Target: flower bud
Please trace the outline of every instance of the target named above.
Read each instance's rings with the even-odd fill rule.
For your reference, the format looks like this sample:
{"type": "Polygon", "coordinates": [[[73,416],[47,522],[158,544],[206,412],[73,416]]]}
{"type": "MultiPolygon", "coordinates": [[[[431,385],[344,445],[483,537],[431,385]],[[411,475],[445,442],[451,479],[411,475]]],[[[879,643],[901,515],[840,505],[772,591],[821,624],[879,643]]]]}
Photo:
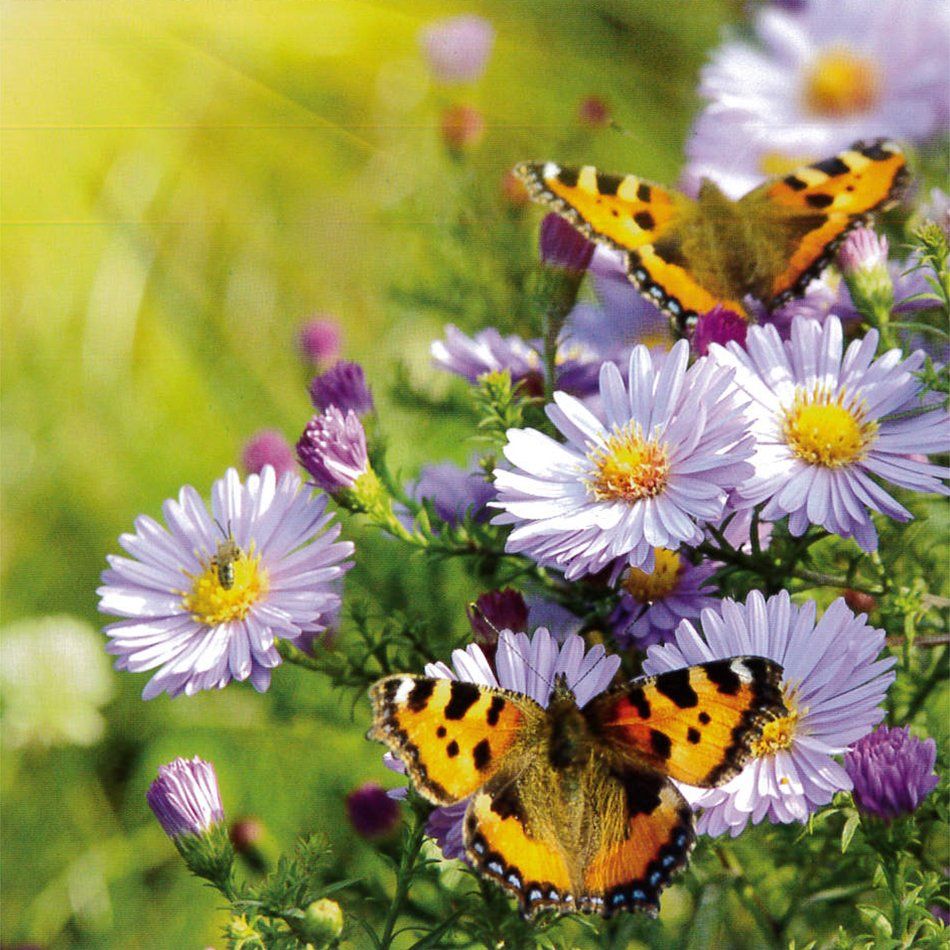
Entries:
{"type": "Polygon", "coordinates": [[[158,777],[150,786],[146,795],[149,806],[193,873],[219,884],[228,878],[233,861],[233,849],[224,825],[224,815],[214,769],[211,764],[196,757],[191,761],[181,758],[159,768],[158,777]]]}
{"type": "Polygon", "coordinates": [[[297,470],[293,449],[281,433],[273,429],[266,429],[258,432],[245,444],[242,454],[242,464],[247,474],[259,474],[265,465],[271,465],[279,479],[283,474],[297,470]]]}
{"type": "Polygon", "coordinates": [[[595,95],[591,95],[584,98],[580,103],[578,109],[578,120],[581,125],[591,130],[605,128],[611,123],[611,111],[605,100],[595,95]]]}
{"type": "Polygon", "coordinates": [[[358,362],[340,361],[324,373],[314,378],[310,386],[310,394],[314,407],[321,412],[333,405],[345,413],[351,410],[361,417],[374,411],[374,401],[362,367],[358,362]]]}
{"type": "Polygon", "coordinates": [[[858,227],[847,237],[839,252],[838,262],[855,307],[870,322],[877,324],[887,320],[894,302],[893,281],[887,266],[888,250],[887,238],[876,234],[870,228],[858,227]]]}
{"type": "Polygon", "coordinates": [[[310,903],[306,909],[300,927],[301,934],[317,948],[325,946],[342,934],[344,920],[342,910],[338,903],[327,898],[323,898],[310,903]]]}
{"type": "Polygon", "coordinates": [[[596,246],[557,213],[550,213],[541,221],[539,248],[542,262],[550,267],[558,268],[574,273],[583,274],[589,265],[596,246]]]}
{"type": "Polygon", "coordinates": [[[393,831],[399,823],[399,806],[377,782],[367,782],[355,789],[346,796],[345,802],[348,817],[355,831],[364,838],[373,839],[384,837],[393,831]]]}
{"type": "Polygon", "coordinates": [[[484,135],[485,129],[485,122],[483,114],[473,106],[462,104],[447,107],[443,112],[440,121],[440,127],[443,139],[451,151],[458,153],[468,150],[479,144],[484,135]]]}
{"type": "Polygon", "coordinates": [[[484,18],[476,15],[461,15],[432,22],[420,31],[420,45],[434,79],[447,84],[473,82],[483,74],[494,43],[495,32],[490,22],[484,18]]]}
{"type": "Polygon", "coordinates": [[[497,645],[499,631],[507,629],[513,632],[526,632],[528,623],[528,607],[523,596],[519,591],[509,588],[491,591],[481,594],[474,603],[467,608],[467,615],[473,631],[475,642],[485,649],[493,650],[497,645]]]}
{"type": "Polygon", "coordinates": [[[877,605],[876,599],[870,594],[849,588],[842,591],[842,595],[848,607],[856,613],[862,613],[869,614],[875,610],[877,605]]]}
{"type": "Polygon", "coordinates": [[[715,343],[725,346],[729,342],[734,341],[744,348],[748,329],[748,321],[736,312],[717,304],[709,311],[699,316],[691,335],[691,346],[696,356],[707,356],[710,344],[715,343]]]}
{"type": "Polygon", "coordinates": [[[323,367],[328,366],[335,362],[339,357],[341,349],[341,332],[338,322],[331,317],[323,317],[313,318],[301,327],[299,334],[299,345],[305,360],[315,366],[323,367]]]}

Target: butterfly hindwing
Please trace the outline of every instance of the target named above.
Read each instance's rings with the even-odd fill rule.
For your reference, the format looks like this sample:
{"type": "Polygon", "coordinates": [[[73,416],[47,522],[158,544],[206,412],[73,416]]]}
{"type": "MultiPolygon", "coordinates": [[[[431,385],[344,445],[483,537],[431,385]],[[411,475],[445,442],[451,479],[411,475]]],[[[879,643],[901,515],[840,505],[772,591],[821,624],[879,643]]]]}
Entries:
{"type": "Polygon", "coordinates": [[[626,750],[667,776],[696,786],[709,787],[723,784],[739,772],[751,755],[753,742],[759,738],[766,723],[786,713],[781,691],[781,666],[761,657],[735,657],[638,679],[599,696],[585,707],[584,714],[609,746],[626,750]]]}
{"type": "Polygon", "coordinates": [[[848,232],[875,211],[885,208],[898,199],[907,181],[906,157],[898,144],[885,138],[869,142],[859,142],[834,156],[798,169],[785,177],[765,184],[742,198],[738,207],[748,209],[751,219],[765,217],[762,240],[775,239],[775,231],[783,228],[787,239],[782,266],[770,275],[772,284],[760,294],[770,308],[802,292],[810,281],[821,273],[848,232]]]}
{"type": "Polygon", "coordinates": [[[403,761],[419,793],[435,804],[450,804],[468,796],[487,781],[503,766],[505,758],[516,745],[526,725],[543,718],[543,709],[527,696],[505,690],[453,680],[409,675],[394,675],[375,682],[370,693],[374,709],[374,723],[368,737],[384,742],[403,761]]]}

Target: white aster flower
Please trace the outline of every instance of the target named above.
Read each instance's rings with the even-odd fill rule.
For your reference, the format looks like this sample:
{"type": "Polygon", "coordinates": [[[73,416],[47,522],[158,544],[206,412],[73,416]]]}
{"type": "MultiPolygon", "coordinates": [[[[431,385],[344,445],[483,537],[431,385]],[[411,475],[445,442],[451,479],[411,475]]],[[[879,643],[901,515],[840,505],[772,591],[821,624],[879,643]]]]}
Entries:
{"type": "Polygon", "coordinates": [[[272,669],[281,662],[275,639],[295,640],[323,629],[323,617],[332,616],[340,603],[338,581],[351,566],[352,543],[335,541],[340,529],[326,509],[326,496],[311,497],[295,474],[287,473],[278,481],[271,465],[242,484],[234,468],[212,486],[210,511],[192,486],[182,487],[177,502],[170,499],[162,505],[168,529],[146,515],[135,520],[135,533],[120,536],[120,545],[133,557],[108,556],[109,570],[103,571],[99,610],[125,618],[107,626],[108,652],[117,656],[116,668],[136,672],[159,668],[142,693],[147,700],[165,691],[171,696],[224,687],[232,680],[249,680],[259,692],[268,689],[272,669]]]}

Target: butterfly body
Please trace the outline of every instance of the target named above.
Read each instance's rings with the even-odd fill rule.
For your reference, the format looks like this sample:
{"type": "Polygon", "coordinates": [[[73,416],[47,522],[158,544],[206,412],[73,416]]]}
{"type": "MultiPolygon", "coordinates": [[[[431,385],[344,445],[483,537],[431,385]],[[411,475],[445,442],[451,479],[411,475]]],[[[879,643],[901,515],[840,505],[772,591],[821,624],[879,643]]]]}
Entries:
{"type": "Polygon", "coordinates": [[[556,680],[547,708],[522,693],[450,680],[403,675],[390,676],[373,685],[374,724],[368,736],[386,743],[404,762],[418,792],[434,804],[446,805],[468,798],[463,828],[466,853],[477,869],[514,895],[528,917],[542,910],[595,912],[608,917],[621,909],[657,912],[660,891],[686,862],[695,839],[690,809],[670,777],[702,785],[721,784],[738,771],[765,723],[784,712],[779,686],[782,668],[763,658],[745,656],[633,681],[599,695],[581,708],[563,677],[556,680]]]}
{"type": "Polygon", "coordinates": [[[710,180],[703,181],[696,200],[631,175],[610,175],[585,165],[579,169],[563,168],[552,162],[522,164],[515,169],[534,199],[553,208],[589,238],[623,253],[629,279],[643,295],[671,317],[677,329],[684,334],[701,314],[720,304],[746,316],[745,297],[752,295],[770,309],[803,292],[811,280],[820,274],[847,233],[871,214],[892,204],[899,195],[907,178],[905,158],[898,144],[883,139],[867,143],[859,142],[831,158],[801,168],[786,177],[766,182],[736,201],[728,197],[710,180]]]}

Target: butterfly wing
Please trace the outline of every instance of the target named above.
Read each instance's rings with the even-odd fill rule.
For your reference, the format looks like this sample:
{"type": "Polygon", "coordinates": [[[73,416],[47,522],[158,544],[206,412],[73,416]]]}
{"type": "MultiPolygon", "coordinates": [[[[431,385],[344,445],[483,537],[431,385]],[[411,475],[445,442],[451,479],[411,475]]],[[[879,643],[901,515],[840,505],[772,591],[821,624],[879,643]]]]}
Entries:
{"type": "Polygon", "coordinates": [[[685,196],[631,175],[615,175],[599,172],[591,166],[564,168],[550,162],[521,164],[514,171],[525,184],[533,199],[552,208],[588,238],[625,252],[628,277],[643,296],[672,318],[681,332],[698,316],[720,302],[744,316],[745,311],[739,300],[725,300],[696,279],[684,253],[682,236],[696,213],[695,203],[685,196]]]}
{"type": "Polygon", "coordinates": [[[643,910],[654,915],[659,908],[659,893],[674,872],[685,865],[694,841],[691,811],[679,792],[657,771],[604,757],[596,751],[579,774],[553,768],[545,756],[532,756],[521,773],[501,772],[473,796],[466,813],[463,831],[467,854],[474,866],[517,898],[523,914],[530,917],[542,910],[595,912],[608,917],[620,909],[643,910]]]}
{"type": "Polygon", "coordinates": [[[526,729],[543,721],[544,710],[528,696],[506,690],[452,680],[399,674],[376,681],[370,691],[375,719],[367,737],[386,743],[405,765],[418,792],[429,801],[439,805],[451,804],[465,798],[489,780],[505,763],[506,758],[518,747],[526,729]]]}
{"type": "Polygon", "coordinates": [[[766,658],[747,656],[707,663],[636,680],[596,697],[583,709],[590,726],[608,747],[647,765],[676,780],[703,787],[720,786],[738,773],[751,756],[752,748],[767,723],[787,713],[780,688],[783,667],[766,658]]]}
{"type": "Polygon", "coordinates": [[[906,159],[899,145],[885,138],[870,142],[859,142],[832,157],[801,168],[783,178],[766,183],[742,198],[738,206],[760,229],[756,244],[779,252],[770,264],[761,268],[761,284],[750,289],[771,308],[803,292],[807,286],[828,264],[847,233],[874,212],[885,208],[897,200],[907,181],[906,159]]]}

